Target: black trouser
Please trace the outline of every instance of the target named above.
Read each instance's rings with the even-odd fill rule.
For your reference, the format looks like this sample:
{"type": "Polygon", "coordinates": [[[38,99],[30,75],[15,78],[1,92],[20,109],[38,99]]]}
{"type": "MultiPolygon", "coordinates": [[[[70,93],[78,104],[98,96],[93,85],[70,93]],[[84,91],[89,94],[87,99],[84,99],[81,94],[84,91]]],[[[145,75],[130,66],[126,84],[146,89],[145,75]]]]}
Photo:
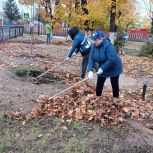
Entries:
{"type": "MultiPolygon", "coordinates": [[[[83,55],[82,64],[81,77],[83,80],[85,78],[85,74],[87,69],[88,64],[89,54],[88,54],[84,56],[83,55]]],[[[98,69],[98,64],[96,63],[94,63],[94,68],[96,71],[97,73],[98,69]]]]}
{"type": "MultiPolygon", "coordinates": [[[[112,87],[113,95],[113,97],[119,98],[119,76],[115,76],[117,77],[111,77],[110,79],[112,87]]],[[[96,88],[96,94],[97,96],[101,96],[103,88],[106,78],[99,76],[98,76],[96,88]]]]}

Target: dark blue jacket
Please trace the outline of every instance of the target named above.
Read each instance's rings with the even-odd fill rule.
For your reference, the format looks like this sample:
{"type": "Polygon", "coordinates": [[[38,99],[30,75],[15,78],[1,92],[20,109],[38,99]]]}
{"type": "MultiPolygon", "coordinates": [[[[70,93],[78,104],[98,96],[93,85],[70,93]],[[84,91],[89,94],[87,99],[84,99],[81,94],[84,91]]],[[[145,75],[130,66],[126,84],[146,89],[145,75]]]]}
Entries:
{"type": "Polygon", "coordinates": [[[85,38],[82,32],[78,32],[74,37],[73,39],[73,43],[71,48],[70,51],[69,51],[67,56],[70,58],[71,58],[71,57],[74,52],[78,52],[79,51],[80,52],[82,56],[84,56],[90,53],[90,49],[91,45],[89,41],[85,38]]]}
{"type": "Polygon", "coordinates": [[[94,43],[91,47],[91,50],[88,63],[88,71],[92,71],[93,69],[94,62],[98,62],[99,66],[103,71],[103,73],[99,76],[106,77],[114,77],[120,75],[122,71],[122,64],[121,60],[118,55],[110,41],[106,39],[104,39],[102,43],[99,46],[95,46],[94,43]]]}

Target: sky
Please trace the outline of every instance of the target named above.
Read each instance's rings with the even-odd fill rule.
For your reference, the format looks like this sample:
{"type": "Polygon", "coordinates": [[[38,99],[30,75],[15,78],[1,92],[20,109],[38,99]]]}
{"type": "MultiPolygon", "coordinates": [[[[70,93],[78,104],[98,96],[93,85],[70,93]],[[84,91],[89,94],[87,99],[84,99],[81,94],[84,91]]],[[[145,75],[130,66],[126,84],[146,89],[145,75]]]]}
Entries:
{"type": "Polygon", "coordinates": [[[137,2],[137,9],[138,13],[142,16],[147,16],[147,10],[149,7],[149,0],[136,0],[137,2]]]}

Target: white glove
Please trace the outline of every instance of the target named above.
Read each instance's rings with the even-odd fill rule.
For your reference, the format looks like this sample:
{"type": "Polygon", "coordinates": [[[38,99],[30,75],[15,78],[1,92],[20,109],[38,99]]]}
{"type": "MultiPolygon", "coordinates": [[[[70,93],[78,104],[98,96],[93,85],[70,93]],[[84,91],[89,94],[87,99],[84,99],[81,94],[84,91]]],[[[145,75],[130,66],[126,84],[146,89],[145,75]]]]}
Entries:
{"type": "Polygon", "coordinates": [[[103,71],[100,67],[97,73],[99,75],[103,73],[103,71]]]}
{"type": "Polygon", "coordinates": [[[68,57],[66,57],[66,61],[69,61],[71,59],[68,57]]]}
{"type": "Polygon", "coordinates": [[[75,56],[76,54],[76,52],[73,52],[72,56],[75,56]]]}
{"type": "Polygon", "coordinates": [[[89,80],[92,80],[93,78],[93,72],[91,71],[89,71],[88,76],[89,80]]]}
{"type": "Polygon", "coordinates": [[[67,40],[72,40],[70,36],[68,34],[67,36],[67,40]]]}

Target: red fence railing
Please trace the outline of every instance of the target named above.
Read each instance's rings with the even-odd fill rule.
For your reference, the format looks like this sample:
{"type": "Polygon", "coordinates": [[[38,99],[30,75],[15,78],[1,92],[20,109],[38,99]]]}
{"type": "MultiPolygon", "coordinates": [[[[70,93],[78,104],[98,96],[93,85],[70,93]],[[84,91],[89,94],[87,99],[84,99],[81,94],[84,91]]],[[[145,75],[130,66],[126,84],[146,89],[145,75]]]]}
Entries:
{"type": "Polygon", "coordinates": [[[134,41],[143,42],[147,41],[147,39],[149,34],[149,30],[147,29],[132,29],[128,31],[128,40],[130,41],[134,41]]]}

